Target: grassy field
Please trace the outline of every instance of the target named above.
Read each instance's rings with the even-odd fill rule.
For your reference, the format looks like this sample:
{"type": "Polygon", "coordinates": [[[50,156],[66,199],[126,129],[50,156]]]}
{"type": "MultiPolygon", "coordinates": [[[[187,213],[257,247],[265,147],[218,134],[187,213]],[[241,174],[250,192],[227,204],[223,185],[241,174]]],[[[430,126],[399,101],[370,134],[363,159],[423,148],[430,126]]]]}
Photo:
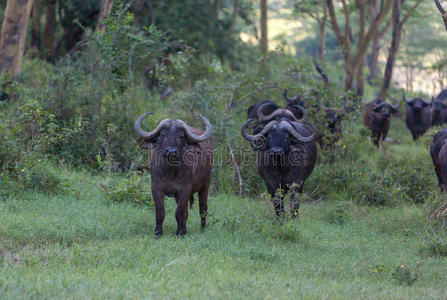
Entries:
{"type": "Polygon", "coordinates": [[[270,203],[264,200],[244,199],[226,195],[213,196],[210,200],[209,226],[201,233],[197,206],[191,211],[188,223],[188,236],[179,239],[175,235],[174,201],[168,198],[164,237],[157,239],[153,237],[154,213],[151,208],[109,201],[102,189],[91,183],[100,184],[105,178],[93,177],[83,172],[76,172],[68,176],[73,189],[81,192],[58,196],[50,196],[34,192],[23,193],[20,199],[11,198],[0,202],[0,299],[97,298],[161,298],[304,298],[410,298],[445,299],[447,295],[447,259],[431,256],[426,248],[427,206],[407,205],[393,208],[358,206],[346,201],[324,201],[302,205],[301,220],[276,220],[270,203]],[[402,266],[413,274],[418,263],[422,263],[417,279],[412,285],[400,282],[395,270],[402,266]]]}

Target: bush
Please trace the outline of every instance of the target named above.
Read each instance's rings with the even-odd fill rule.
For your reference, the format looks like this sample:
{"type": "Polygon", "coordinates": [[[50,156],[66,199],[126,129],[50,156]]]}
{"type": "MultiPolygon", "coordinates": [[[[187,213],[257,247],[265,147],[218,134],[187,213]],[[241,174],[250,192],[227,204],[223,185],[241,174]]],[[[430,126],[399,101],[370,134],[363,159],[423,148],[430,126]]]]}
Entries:
{"type": "Polygon", "coordinates": [[[413,285],[417,278],[418,280],[420,267],[422,266],[422,263],[418,263],[413,273],[409,267],[403,264],[397,267],[393,273],[392,274],[393,278],[397,280],[398,281],[400,285],[405,285],[404,284],[409,286],[413,285]]]}
{"type": "Polygon", "coordinates": [[[136,205],[152,205],[152,200],[151,193],[149,176],[142,176],[134,171],[130,173],[126,174],[125,178],[121,179],[116,179],[110,184],[105,189],[108,196],[111,201],[118,202],[129,202],[136,205]]]}

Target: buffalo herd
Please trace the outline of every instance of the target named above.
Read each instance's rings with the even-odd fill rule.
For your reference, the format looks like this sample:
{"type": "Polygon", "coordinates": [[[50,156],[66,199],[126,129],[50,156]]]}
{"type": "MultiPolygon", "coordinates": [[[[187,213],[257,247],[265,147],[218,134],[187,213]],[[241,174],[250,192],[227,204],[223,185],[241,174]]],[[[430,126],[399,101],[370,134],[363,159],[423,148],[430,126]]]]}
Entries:
{"type": "MultiPolygon", "coordinates": [[[[283,95],[287,103],[284,108],[270,100],[265,100],[248,107],[247,118],[241,129],[241,136],[250,143],[257,156],[258,171],[265,183],[277,216],[281,216],[285,213],[284,196],[290,191],[290,212],[293,218],[299,216],[299,195],[303,190],[304,183],[314,169],[317,158],[317,141],[324,151],[333,146],[341,135],[341,123],[346,110],[344,105],[340,108],[325,107],[320,101],[316,106],[317,111],[322,111],[326,121],[327,130],[332,136],[328,139],[317,131],[316,126],[307,120],[306,106],[301,96],[289,97],[287,88],[283,95]]],[[[140,147],[152,149],[150,161],[151,187],[155,207],[156,219],[155,236],[161,236],[163,223],[165,217],[164,196],[174,197],[177,203],[175,215],[177,223],[177,235],[187,234],[186,224],[188,213],[188,202],[192,208],[194,194],[198,193],[201,222],[203,228],[206,224],[208,191],[210,186],[213,157],[213,148],[210,141],[213,126],[204,116],[198,115],[206,125],[205,132],[187,125],[184,121],[167,119],[160,122],[156,128],[148,133],[141,128],[141,121],[152,112],[146,112],[135,121],[135,129],[141,139],[140,147]]],[[[402,98],[406,107],[406,124],[414,140],[425,134],[430,126],[440,126],[447,122],[447,89],[428,102],[418,97],[408,101],[404,94],[402,98]]],[[[378,147],[386,139],[392,116],[400,116],[399,103],[392,104],[376,98],[364,106],[363,123],[370,130],[373,143],[378,147]]],[[[430,148],[430,152],[442,192],[447,189],[447,128],[438,132],[434,137],[430,148]]]]}

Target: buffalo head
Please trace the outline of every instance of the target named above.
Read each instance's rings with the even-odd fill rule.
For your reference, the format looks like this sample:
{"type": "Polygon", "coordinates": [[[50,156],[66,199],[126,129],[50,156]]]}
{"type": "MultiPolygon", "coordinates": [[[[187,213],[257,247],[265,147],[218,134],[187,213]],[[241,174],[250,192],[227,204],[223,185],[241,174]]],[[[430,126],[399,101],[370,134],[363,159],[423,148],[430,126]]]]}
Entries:
{"type": "Polygon", "coordinates": [[[411,101],[407,101],[404,93],[403,99],[406,103],[406,122],[407,126],[411,132],[414,140],[423,135],[428,129],[432,124],[432,114],[433,102],[427,102],[420,98],[415,98],[411,101]]]}
{"type": "Polygon", "coordinates": [[[406,103],[407,108],[415,113],[421,113],[424,111],[431,110],[433,103],[431,102],[427,102],[420,98],[415,98],[409,101],[406,98],[404,93],[403,95],[403,99],[406,103]]]}
{"type": "Polygon", "coordinates": [[[142,130],[141,125],[143,118],[152,113],[148,112],[141,115],[135,122],[135,129],[138,134],[144,140],[139,144],[143,148],[153,148],[170,162],[180,161],[188,146],[194,146],[210,138],[212,131],[212,127],[209,121],[201,115],[197,115],[206,123],[206,129],[203,134],[198,130],[191,127],[181,120],[176,120],[166,119],[160,122],[156,128],[149,132],[142,130]]]}
{"type": "Polygon", "coordinates": [[[306,121],[300,122],[291,121],[284,118],[283,119],[270,121],[258,134],[252,135],[248,134],[246,130],[250,124],[256,120],[250,119],[242,126],[241,133],[244,138],[252,143],[255,150],[271,152],[276,155],[284,155],[289,153],[290,148],[293,144],[308,143],[313,141],[316,137],[317,131],[314,125],[306,121]],[[304,123],[310,126],[312,130],[310,135],[308,130],[304,123]]]}
{"type": "Polygon", "coordinates": [[[379,99],[374,102],[371,112],[374,114],[374,119],[380,121],[384,121],[390,118],[391,115],[399,113],[399,102],[394,105],[385,102],[379,99]]]}

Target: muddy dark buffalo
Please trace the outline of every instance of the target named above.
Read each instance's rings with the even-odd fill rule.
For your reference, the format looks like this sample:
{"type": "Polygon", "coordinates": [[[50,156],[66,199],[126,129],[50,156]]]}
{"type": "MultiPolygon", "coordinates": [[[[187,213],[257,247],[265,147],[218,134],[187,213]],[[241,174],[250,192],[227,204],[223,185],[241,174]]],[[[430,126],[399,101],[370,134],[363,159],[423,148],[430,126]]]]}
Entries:
{"type": "Polygon", "coordinates": [[[447,127],[437,133],[434,137],[431,144],[430,152],[435,169],[441,191],[445,192],[447,188],[447,127]]]}
{"type": "MultiPolygon", "coordinates": [[[[342,134],[342,119],[346,112],[345,105],[339,108],[331,107],[326,107],[319,98],[319,94],[315,90],[315,98],[320,104],[315,106],[317,110],[323,110],[327,128],[329,134],[327,135],[320,134],[318,138],[319,143],[322,149],[326,149],[332,147],[339,139],[342,134]]],[[[287,96],[287,88],[284,93],[284,97],[288,102],[287,108],[293,112],[293,106],[297,107],[294,109],[300,108],[304,109],[304,114],[306,111],[304,108],[304,103],[299,95],[292,98],[287,96]]],[[[294,112],[294,115],[299,116],[298,112],[294,112]]]]}
{"type": "Polygon", "coordinates": [[[155,236],[161,236],[163,223],[165,216],[164,200],[165,196],[174,197],[177,203],[175,215],[177,222],[177,235],[183,235],[187,234],[186,223],[188,216],[188,201],[192,206],[195,192],[199,197],[199,208],[202,229],[206,225],[207,201],[210,182],[213,157],[213,149],[209,140],[212,131],[212,127],[209,121],[201,115],[198,116],[207,124],[205,132],[189,126],[183,120],[164,119],[156,128],[149,132],[142,130],[141,121],[152,112],[147,112],[139,117],[135,123],[135,130],[143,140],[139,145],[143,148],[152,148],[150,168],[152,194],[156,212],[156,221],[155,236]]]}
{"type": "Polygon", "coordinates": [[[444,89],[444,90],[440,92],[440,93],[436,98],[436,100],[445,101],[447,101],[447,89],[444,89]]]}
{"type": "Polygon", "coordinates": [[[370,129],[372,137],[373,142],[378,148],[381,141],[385,140],[390,126],[390,121],[392,114],[398,114],[399,103],[392,105],[383,101],[379,99],[375,99],[364,106],[364,110],[363,119],[364,125],[370,129]]]}
{"type": "Polygon", "coordinates": [[[283,119],[270,121],[259,133],[252,135],[247,133],[248,126],[256,120],[253,119],[249,120],[242,126],[241,133],[244,138],[252,143],[253,148],[257,153],[257,162],[259,172],[264,181],[271,196],[276,214],[280,217],[284,212],[284,197],[287,192],[291,191],[291,212],[292,216],[298,216],[299,208],[298,193],[302,192],[304,182],[314,169],[317,157],[317,150],[315,139],[317,136],[316,128],[310,123],[305,121],[299,122],[291,121],[284,117],[283,119]]]}
{"type": "Polygon", "coordinates": [[[406,103],[406,124],[412,135],[414,140],[418,139],[421,136],[428,130],[432,123],[432,103],[427,102],[420,98],[415,98],[408,102],[404,94],[403,99],[406,103]]]}
{"type": "Polygon", "coordinates": [[[432,119],[432,125],[435,126],[441,126],[445,123],[447,122],[447,102],[446,104],[447,96],[447,90],[443,90],[434,100],[432,99],[433,104],[432,119]]]}
{"type": "Polygon", "coordinates": [[[329,133],[329,135],[320,135],[318,139],[321,148],[326,149],[331,148],[338,141],[342,134],[342,123],[343,117],[346,113],[345,106],[338,108],[330,107],[326,107],[322,102],[320,108],[324,111],[326,121],[326,125],[329,133]]]}

